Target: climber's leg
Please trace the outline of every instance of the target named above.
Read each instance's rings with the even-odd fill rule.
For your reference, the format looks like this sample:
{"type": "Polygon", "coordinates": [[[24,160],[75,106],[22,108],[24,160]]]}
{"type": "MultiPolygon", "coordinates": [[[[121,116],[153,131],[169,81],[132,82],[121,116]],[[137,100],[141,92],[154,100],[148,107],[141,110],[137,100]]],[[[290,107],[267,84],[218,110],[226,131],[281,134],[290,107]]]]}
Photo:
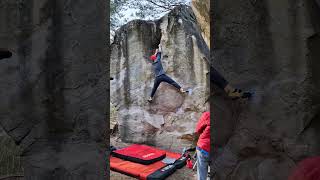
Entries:
{"type": "Polygon", "coordinates": [[[211,66],[210,73],[210,81],[212,82],[222,89],[225,89],[228,84],[229,84],[227,80],[215,69],[211,66]]]}
{"type": "Polygon", "coordinates": [[[253,95],[249,92],[242,92],[242,90],[241,89],[237,89],[231,86],[227,80],[215,69],[212,67],[211,66],[210,73],[210,80],[219,87],[225,91],[228,95],[230,97],[234,99],[240,98],[248,98],[252,96],[253,95]]]}
{"type": "Polygon", "coordinates": [[[152,101],[153,97],[154,96],[157,89],[162,81],[162,80],[161,76],[164,76],[162,75],[160,76],[155,78],[153,88],[149,99],[148,100],[150,103],[152,101]]]}
{"type": "Polygon", "coordinates": [[[172,85],[178,89],[182,92],[185,93],[183,92],[187,92],[182,88],[181,87],[181,86],[168,76],[167,75],[163,75],[163,81],[164,81],[172,85]]]}

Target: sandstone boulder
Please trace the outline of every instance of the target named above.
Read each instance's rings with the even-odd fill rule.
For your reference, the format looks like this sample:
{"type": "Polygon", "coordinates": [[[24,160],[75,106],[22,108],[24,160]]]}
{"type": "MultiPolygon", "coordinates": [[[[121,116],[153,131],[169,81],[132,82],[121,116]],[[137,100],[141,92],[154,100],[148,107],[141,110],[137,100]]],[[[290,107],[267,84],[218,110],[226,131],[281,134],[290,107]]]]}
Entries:
{"type": "Polygon", "coordinates": [[[191,7],[185,6],[179,6],[159,20],[151,21],[134,20],[123,26],[116,33],[115,38],[111,48],[111,77],[115,77],[111,82],[111,103],[117,110],[117,118],[121,139],[126,142],[139,143],[146,143],[173,150],[181,150],[185,146],[190,145],[191,141],[182,137],[190,135],[194,132],[195,126],[201,114],[205,109],[205,101],[208,95],[209,88],[207,63],[202,57],[209,57],[209,49],[201,35],[201,33],[191,7]],[[163,56],[162,63],[167,75],[174,79],[183,87],[192,89],[192,95],[182,94],[172,86],[166,83],[161,83],[155,95],[153,103],[147,102],[153,86],[154,76],[151,63],[148,58],[160,42],[163,44],[163,56]]]}

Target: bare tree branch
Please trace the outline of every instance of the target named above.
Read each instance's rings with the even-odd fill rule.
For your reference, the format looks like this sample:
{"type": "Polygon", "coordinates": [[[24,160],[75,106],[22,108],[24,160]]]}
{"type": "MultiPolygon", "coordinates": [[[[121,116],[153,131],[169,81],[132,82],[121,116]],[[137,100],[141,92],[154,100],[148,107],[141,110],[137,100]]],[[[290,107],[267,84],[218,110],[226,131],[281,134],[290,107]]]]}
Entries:
{"type": "Polygon", "coordinates": [[[172,7],[171,9],[169,5],[169,7],[167,6],[166,6],[156,3],[152,0],[145,0],[148,2],[154,4],[154,5],[159,7],[162,8],[169,10],[172,10],[172,7]]]}
{"type": "Polygon", "coordinates": [[[190,0],[144,0],[140,1],[132,0],[111,0],[110,9],[111,7],[110,25],[111,37],[113,37],[115,30],[119,28],[122,24],[127,23],[131,18],[127,19],[123,18],[124,16],[125,15],[121,12],[126,12],[126,9],[134,9],[132,16],[134,18],[146,19],[150,19],[159,18],[159,14],[162,14],[170,11],[174,9],[176,6],[184,5],[190,0]]]}

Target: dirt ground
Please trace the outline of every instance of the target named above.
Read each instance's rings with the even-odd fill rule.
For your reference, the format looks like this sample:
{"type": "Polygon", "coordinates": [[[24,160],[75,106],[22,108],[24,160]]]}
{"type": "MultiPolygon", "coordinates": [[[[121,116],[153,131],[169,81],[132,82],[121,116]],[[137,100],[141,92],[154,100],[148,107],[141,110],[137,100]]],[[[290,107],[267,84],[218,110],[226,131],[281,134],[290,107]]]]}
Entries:
{"type": "MultiPolygon", "coordinates": [[[[170,180],[197,180],[196,175],[196,171],[192,171],[192,170],[186,167],[183,167],[183,168],[176,170],[175,173],[174,173],[167,178],[165,179],[170,180]]],[[[136,179],[131,177],[112,171],[111,171],[110,175],[110,179],[113,180],[134,180],[136,179]]],[[[116,147],[123,147],[131,144],[120,142],[122,141],[118,138],[113,136],[110,139],[111,146],[112,145],[116,147]]]]}

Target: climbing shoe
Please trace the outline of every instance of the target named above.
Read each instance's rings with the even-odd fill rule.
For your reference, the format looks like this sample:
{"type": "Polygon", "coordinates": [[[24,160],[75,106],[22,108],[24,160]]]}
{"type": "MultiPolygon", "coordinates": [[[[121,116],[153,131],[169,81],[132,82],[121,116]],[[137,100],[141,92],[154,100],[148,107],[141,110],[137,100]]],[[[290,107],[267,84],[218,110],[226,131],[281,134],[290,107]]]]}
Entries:
{"type": "Polygon", "coordinates": [[[248,92],[244,92],[241,98],[251,98],[253,94],[254,93],[248,92]]]}
{"type": "Polygon", "coordinates": [[[248,98],[252,97],[252,93],[248,92],[242,92],[242,90],[240,89],[235,89],[235,90],[229,93],[228,92],[228,96],[232,98],[232,100],[235,100],[241,98],[245,99],[248,98]]]}
{"type": "Polygon", "coordinates": [[[152,99],[154,98],[150,97],[149,98],[147,101],[150,103],[154,100],[152,99]]]}
{"type": "Polygon", "coordinates": [[[234,91],[230,91],[228,94],[229,97],[233,99],[237,99],[241,97],[242,97],[243,94],[241,89],[234,89],[234,91]]]}
{"type": "Polygon", "coordinates": [[[185,93],[189,92],[187,91],[182,88],[181,87],[180,92],[185,93]]]}
{"type": "Polygon", "coordinates": [[[0,59],[10,58],[12,55],[13,54],[9,51],[5,49],[1,49],[0,47],[0,59]]]}

